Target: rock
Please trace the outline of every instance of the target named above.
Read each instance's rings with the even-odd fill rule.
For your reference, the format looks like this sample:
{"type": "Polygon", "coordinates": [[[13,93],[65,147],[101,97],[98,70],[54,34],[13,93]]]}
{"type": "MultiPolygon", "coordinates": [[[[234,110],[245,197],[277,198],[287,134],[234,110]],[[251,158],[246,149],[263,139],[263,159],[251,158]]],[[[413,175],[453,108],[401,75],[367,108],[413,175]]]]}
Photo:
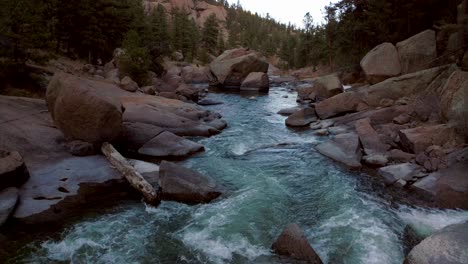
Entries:
{"type": "Polygon", "coordinates": [[[217,105],[224,104],[223,102],[212,99],[208,99],[206,98],[201,100],[200,101],[199,99],[198,104],[204,106],[217,105]]]}
{"type": "Polygon", "coordinates": [[[213,61],[209,66],[214,78],[211,82],[212,85],[226,87],[240,87],[242,83],[249,74],[253,72],[258,72],[267,73],[269,65],[262,57],[260,54],[252,50],[243,48],[227,50],[213,61]]]}
{"type": "Polygon", "coordinates": [[[404,152],[398,149],[394,149],[387,152],[387,155],[386,155],[390,161],[399,162],[404,162],[402,163],[408,162],[416,158],[414,154],[404,152]]]}
{"type": "Polygon", "coordinates": [[[267,74],[262,72],[251,72],[245,79],[242,83],[241,86],[241,91],[251,91],[268,92],[269,90],[269,79],[267,74]]]}
{"type": "Polygon", "coordinates": [[[18,152],[14,151],[12,152],[0,149],[0,191],[6,188],[11,187],[21,187],[29,178],[29,173],[27,168],[22,157],[18,152]]]}
{"type": "Polygon", "coordinates": [[[0,191],[0,227],[4,224],[13,212],[14,209],[19,199],[18,189],[13,187],[11,187],[0,191]]]}
{"type": "Polygon", "coordinates": [[[127,76],[122,79],[120,84],[121,88],[127,91],[132,92],[136,92],[139,88],[138,84],[129,77],[127,76]]]}
{"type": "Polygon", "coordinates": [[[316,110],[317,114],[321,119],[325,119],[336,116],[345,114],[346,113],[356,112],[365,109],[365,105],[361,99],[360,95],[354,92],[348,92],[346,93],[342,93],[318,103],[316,106],[316,110]]]}
{"type": "Polygon", "coordinates": [[[379,106],[384,107],[390,107],[394,105],[395,103],[395,101],[391,99],[385,98],[384,98],[380,101],[379,106]]]}
{"type": "Polygon", "coordinates": [[[324,99],[332,97],[343,92],[343,87],[340,79],[337,74],[332,74],[317,78],[314,82],[314,85],[311,87],[302,87],[297,89],[298,93],[298,98],[302,100],[312,100],[313,102],[320,101],[324,100],[324,99]]]}
{"type": "Polygon", "coordinates": [[[398,116],[393,119],[393,122],[397,124],[402,125],[409,123],[411,120],[411,116],[409,114],[405,113],[403,114],[398,116]]]}
{"type": "Polygon", "coordinates": [[[90,143],[78,140],[74,140],[76,141],[67,142],[65,145],[66,148],[69,153],[75,156],[88,156],[95,155],[96,153],[94,146],[90,143]]]}
{"type": "Polygon", "coordinates": [[[468,223],[463,223],[461,224],[451,225],[433,234],[414,247],[405,259],[404,264],[438,264],[442,263],[447,264],[461,264],[468,263],[468,223]]]}
{"type": "Polygon", "coordinates": [[[336,127],[332,127],[328,128],[328,130],[329,134],[336,135],[348,133],[350,132],[350,129],[344,126],[334,126],[336,127]]]}
{"type": "Polygon", "coordinates": [[[441,92],[441,109],[442,115],[445,119],[447,121],[454,124],[457,130],[462,135],[468,137],[468,76],[468,72],[457,70],[450,76],[443,88],[441,92]]]}
{"type": "Polygon", "coordinates": [[[154,86],[145,86],[139,89],[141,90],[141,91],[146,94],[150,95],[154,95],[156,94],[156,90],[154,86]]]}
{"type": "Polygon", "coordinates": [[[199,67],[191,65],[189,66],[182,67],[181,76],[185,83],[207,83],[209,82],[208,73],[209,70],[205,67],[199,67]]]}
{"type": "Polygon", "coordinates": [[[174,92],[183,82],[183,80],[181,76],[181,69],[178,67],[172,67],[163,75],[162,80],[165,83],[170,87],[172,87],[172,90],[165,90],[161,92],[174,92]]]}
{"type": "Polygon", "coordinates": [[[316,133],[313,134],[320,136],[327,136],[329,133],[328,129],[320,129],[314,132],[316,133]]]}
{"type": "Polygon", "coordinates": [[[172,53],[172,58],[176,61],[182,61],[184,60],[184,56],[182,52],[178,51],[176,51],[172,53]]]}
{"type": "Polygon", "coordinates": [[[401,68],[400,60],[398,52],[396,48],[393,44],[389,43],[384,43],[377,46],[369,52],[366,55],[361,61],[360,64],[366,75],[369,82],[373,84],[380,82],[386,79],[400,75],[402,69],[401,68]]]}
{"type": "Polygon", "coordinates": [[[159,93],[159,96],[170,99],[178,100],[179,99],[178,95],[174,92],[163,92],[159,93]]]}
{"type": "Polygon", "coordinates": [[[409,129],[401,130],[399,133],[400,140],[403,147],[405,151],[412,153],[418,154],[426,150],[429,146],[436,145],[442,146],[447,143],[451,144],[455,144],[461,140],[456,133],[454,128],[445,124],[439,125],[433,125],[420,127],[409,129]]]}
{"type": "Polygon", "coordinates": [[[122,104],[117,96],[111,96],[102,90],[107,87],[111,89],[115,87],[113,84],[91,80],[63,73],[55,74],[48,87],[46,96],[48,108],[56,125],[67,137],[92,143],[110,142],[118,137],[122,129],[122,104]]]}
{"type": "Polygon", "coordinates": [[[436,36],[434,30],[426,30],[401,42],[397,43],[396,47],[397,47],[400,59],[403,74],[415,72],[429,68],[434,61],[437,57],[436,42],[436,36]]]}
{"type": "Polygon", "coordinates": [[[468,179],[467,175],[468,167],[468,159],[454,164],[445,169],[442,169],[429,175],[428,177],[432,176],[436,179],[435,186],[436,186],[435,201],[438,206],[445,208],[457,208],[465,210],[468,210],[468,179]]]}
{"type": "Polygon", "coordinates": [[[379,154],[374,154],[372,155],[368,155],[363,157],[363,159],[364,163],[371,166],[375,166],[382,167],[388,164],[389,160],[388,159],[385,155],[379,154]]]}
{"type": "Polygon", "coordinates": [[[360,161],[362,156],[361,147],[360,149],[359,139],[357,135],[352,133],[342,134],[338,135],[334,138],[324,143],[318,145],[316,148],[320,153],[336,161],[344,164],[352,169],[357,169],[361,167],[360,161]]]}
{"type": "Polygon", "coordinates": [[[287,95],[283,95],[282,98],[289,98],[289,96],[287,95]]]}
{"type": "Polygon", "coordinates": [[[289,116],[303,109],[302,107],[292,107],[290,108],[281,109],[279,112],[276,113],[284,116],[289,116]]]}
{"type": "Polygon", "coordinates": [[[157,78],[153,78],[152,81],[153,86],[155,87],[156,91],[160,93],[167,92],[175,92],[175,91],[178,87],[179,86],[172,87],[174,86],[171,86],[162,80],[157,78]]]}
{"type": "Polygon", "coordinates": [[[425,168],[427,172],[432,172],[436,171],[440,169],[444,169],[448,167],[447,160],[447,156],[444,150],[439,146],[430,146],[423,152],[419,153],[416,157],[416,162],[425,168]]]}
{"type": "Polygon", "coordinates": [[[285,122],[287,126],[298,127],[302,127],[307,126],[311,123],[316,121],[317,119],[316,115],[315,114],[315,110],[312,108],[304,108],[294,113],[287,118],[285,122]]]}
{"type": "Polygon", "coordinates": [[[364,152],[368,155],[381,153],[385,153],[390,147],[390,146],[383,143],[380,139],[379,135],[370,124],[370,119],[368,118],[357,121],[355,127],[360,139],[364,149],[364,152]]]}
{"type": "Polygon", "coordinates": [[[319,264],[323,264],[320,258],[315,251],[310,245],[305,236],[303,232],[297,224],[289,224],[274,243],[272,246],[273,251],[278,255],[290,257],[303,262],[308,263],[319,264]]]}
{"type": "Polygon", "coordinates": [[[161,158],[162,157],[184,157],[204,150],[204,146],[194,142],[177,136],[172,133],[165,131],[149,141],[142,146],[138,151],[139,154],[149,156],[161,158]]]}
{"type": "Polygon", "coordinates": [[[385,182],[389,185],[393,184],[400,179],[408,181],[412,179],[414,175],[418,173],[420,171],[420,167],[417,165],[409,163],[404,163],[402,164],[392,165],[385,167],[379,169],[378,171],[380,175],[384,178],[385,182]]]}
{"type": "Polygon", "coordinates": [[[396,101],[404,97],[410,96],[425,91],[430,84],[441,74],[447,70],[450,66],[443,66],[430,69],[424,70],[401,76],[391,78],[373,85],[359,89],[360,97],[362,97],[366,104],[370,106],[378,107],[383,99],[388,99],[396,101]]]}
{"type": "Polygon", "coordinates": [[[177,88],[176,93],[179,95],[181,95],[194,102],[198,102],[200,95],[200,90],[184,83],[183,83],[177,88]]]}
{"type": "Polygon", "coordinates": [[[408,183],[404,180],[401,179],[396,182],[394,184],[395,187],[402,188],[406,186],[407,184],[408,183]]]}
{"type": "Polygon", "coordinates": [[[186,168],[180,166],[174,163],[163,161],[160,165],[160,169],[159,174],[162,191],[163,199],[175,201],[190,204],[207,203],[219,197],[224,192],[223,188],[216,183],[213,179],[186,168]]]}
{"type": "Polygon", "coordinates": [[[113,82],[114,84],[119,85],[120,85],[121,81],[119,75],[120,77],[119,69],[115,68],[117,69],[113,69],[106,73],[105,78],[113,82]]]}

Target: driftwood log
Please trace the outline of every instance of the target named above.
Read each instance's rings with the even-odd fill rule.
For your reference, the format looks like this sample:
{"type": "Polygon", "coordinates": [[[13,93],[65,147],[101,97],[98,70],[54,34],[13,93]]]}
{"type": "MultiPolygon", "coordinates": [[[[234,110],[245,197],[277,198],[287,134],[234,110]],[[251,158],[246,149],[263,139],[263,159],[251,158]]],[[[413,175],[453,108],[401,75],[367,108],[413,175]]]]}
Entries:
{"type": "Polygon", "coordinates": [[[101,149],[103,153],[114,167],[126,178],[131,185],[143,195],[145,201],[149,204],[154,206],[158,206],[160,204],[161,198],[158,191],[154,189],[152,185],[148,183],[122,155],[109,143],[103,143],[101,149]]]}

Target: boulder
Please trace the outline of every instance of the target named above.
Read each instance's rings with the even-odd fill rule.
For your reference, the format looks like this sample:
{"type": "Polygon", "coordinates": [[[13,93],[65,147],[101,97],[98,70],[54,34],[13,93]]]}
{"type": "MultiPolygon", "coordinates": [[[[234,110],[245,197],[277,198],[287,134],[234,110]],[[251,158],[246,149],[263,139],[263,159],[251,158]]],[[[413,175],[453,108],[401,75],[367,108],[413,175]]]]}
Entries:
{"type": "Polygon", "coordinates": [[[362,152],[360,147],[359,138],[356,134],[352,133],[338,135],[334,138],[324,143],[319,144],[316,148],[318,152],[330,158],[347,166],[352,169],[356,169],[361,168],[361,164],[362,152]]]}
{"type": "Polygon", "coordinates": [[[210,70],[214,78],[213,78],[210,85],[225,87],[240,87],[242,83],[249,74],[253,72],[258,72],[267,73],[269,65],[262,57],[260,54],[252,50],[243,48],[227,50],[213,61],[210,65],[210,70]]]}
{"type": "Polygon", "coordinates": [[[27,168],[22,157],[18,152],[14,151],[12,152],[0,149],[0,191],[6,188],[11,187],[21,187],[29,178],[29,173],[27,168]]]}
{"type": "Polygon", "coordinates": [[[0,191],[0,227],[4,224],[13,212],[14,209],[19,199],[19,193],[17,188],[11,187],[0,191]]]}
{"type": "Polygon", "coordinates": [[[120,77],[119,69],[116,68],[111,70],[105,74],[105,78],[109,80],[115,84],[118,85],[120,85],[121,81],[119,75],[120,77]]]}
{"type": "Polygon", "coordinates": [[[118,141],[120,147],[130,151],[135,152],[145,144],[158,135],[162,133],[165,130],[159,127],[149,124],[137,122],[123,122],[123,131],[118,141]]]}
{"type": "Polygon", "coordinates": [[[401,67],[398,52],[396,48],[393,44],[389,43],[384,43],[377,46],[369,52],[366,55],[361,61],[360,64],[367,77],[368,81],[372,84],[380,82],[386,79],[400,75],[401,71],[401,67]]]}
{"type": "Polygon", "coordinates": [[[398,116],[393,119],[393,122],[399,125],[403,125],[409,123],[411,120],[411,116],[407,113],[403,113],[405,114],[402,114],[398,116]]]}
{"type": "Polygon", "coordinates": [[[208,73],[209,75],[209,70],[205,67],[200,67],[189,65],[191,66],[186,66],[182,68],[181,72],[181,76],[185,83],[207,83],[209,82],[208,73]]]}
{"type": "Polygon", "coordinates": [[[435,196],[435,201],[438,206],[445,208],[456,208],[466,210],[468,210],[468,179],[467,175],[468,169],[468,159],[454,164],[445,169],[442,169],[437,172],[431,174],[435,180],[436,191],[435,196]]]}
{"type": "Polygon", "coordinates": [[[398,162],[410,162],[410,161],[415,159],[415,155],[410,153],[407,153],[401,150],[397,149],[393,149],[386,153],[387,158],[391,161],[398,162]]]}
{"type": "Polygon", "coordinates": [[[399,133],[400,140],[404,150],[411,153],[418,154],[425,151],[429,146],[435,145],[444,146],[445,144],[454,145],[461,141],[453,127],[445,124],[438,125],[433,125],[425,126],[402,130],[399,133]]]}
{"type": "Polygon", "coordinates": [[[172,87],[174,86],[171,86],[162,80],[157,78],[153,78],[152,81],[152,83],[157,92],[161,93],[166,92],[175,92],[175,91],[178,87],[179,86],[172,87]]]}
{"type": "Polygon", "coordinates": [[[159,175],[162,192],[162,198],[165,200],[170,200],[190,204],[207,203],[219,197],[224,192],[223,188],[216,183],[212,178],[202,175],[192,170],[185,168],[174,163],[163,161],[160,165],[159,175]]]}
{"type": "Polygon", "coordinates": [[[390,147],[389,145],[385,144],[381,141],[378,133],[374,129],[371,125],[369,118],[365,118],[360,120],[356,122],[355,127],[360,139],[364,149],[364,152],[368,155],[372,154],[385,153],[390,147]]]}
{"type": "Polygon", "coordinates": [[[411,180],[414,176],[420,172],[420,167],[417,165],[409,163],[404,163],[402,164],[392,165],[381,168],[378,171],[380,175],[384,178],[385,182],[389,185],[393,184],[399,180],[403,180],[407,181],[411,180]]]}
{"type": "Polygon", "coordinates": [[[320,258],[315,251],[310,245],[304,233],[297,224],[288,224],[284,230],[272,246],[273,251],[277,254],[281,256],[291,257],[292,258],[305,263],[318,264],[323,264],[320,258]]]}
{"type": "Polygon", "coordinates": [[[440,93],[441,97],[441,109],[442,115],[447,122],[453,123],[458,131],[464,136],[468,137],[468,72],[457,70],[451,75],[440,93]]]}
{"type": "Polygon", "coordinates": [[[436,33],[432,30],[426,30],[401,42],[397,43],[396,47],[397,47],[401,65],[402,73],[405,74],[419,71],[430,67],[437,57],[436,42],[436,33]]]}
{"type": "Polygon", "coordinates": [[[318,116],[322,119],[326,119],[332,117],[348,113],[357,112],[366,108],[366,106],[361,99],[361,97],[358,93],[354,92],[349,92],[345,93],[342,93],[318,103],[315,108],[318,116]]]}
{"type": "MultiPolygon", "coordinates": [[[[168,85],[173,88],[172,92],[173,91],[179,87],[182,82],[183,84],[183,80],[181,76],[181,69],[178,67],[172,67],[163,75],[162,80],[163,81],[168,85]]],[[[171,92],[169,91],[163,91],[166,92],[171,92]]]]}
{"type": "Polygon", "coordinates": [[[125,90],[131,92],[136,92],[139,88],[138,84],[129,77],[127,76],[121,80],[120,87],[125,90]]]}
{"type": "Polygon", "coordinates": [[[368,155],[363,157],[363,159],[364,163],[371,166],[375,166],[382,167],[388,164],[389,160],[388,159],[385,155],[379,154],[371,154],[373,155],[368,155]]]}
{"type": "Polygon", "coordinates": [[[245,78],[241,85],[241,91],[251,91],[268,92],[269,90],[269,79],[267,74],[263,72],[252,72],[245,78]]]}
{"type": "Polygon", "coordinates": [[[198,102],[200,95],[200,90],[192,86],[183,83],[181,84],[180,84],[176,91],[176,94],[183,96],[189,100],[194,102],[198,102]]]}
{"type": "Polygon", "coordinates": [[[96,153],[94,146],[90,143],[78,140],[74,140],[76,141],[66,142],[65,146],[69,153],[75,156],[88,156],[95,155],[96,153]]]}
{"type": "Polygon", "coordinates": [[[213,99],[205,98],[203,99],[198,101],[198,104],[203,106],[207,106],[216,105],[225,104],[221,101],[218,101],[213,99]]]}
{"type": "Polygon", "coordinates": [[[302,100],[322,101],[323,100],[334,96],[343,92],[343,86],[337,74],[331,74],[329,75],[323,76],[316,79],[312,87],[302,87],[297,89],[298,93],[298,98],[302,100]]]}
{"type": "Polygon", "coordinates": [[[419,153],[416,157],[416,162],[422,166],[424,167],[427,172],[432,172],[436,171],[440,169],[444,169],[448,167],[447,160],[447,156],[444,150],[439,146],[430,146],[423,152],[419,153]]]}
{"type": "Polygon", "coordinates": [[[141,88],[140,87],[141,92],[142,92],[149,95],[154,95],[156,94],[156,90],[154,86],[145,86],[141,88]]]}
{"type": "Polygon", "coordinates": [[[317,121],[317,117],[314,109],[309,107],[310,108],[305,108],[298,111],[294,113],[287,118],[285,122],[287,126],[298,127],[302,127],[307,126],[311,123],[317,121]]]}
{"type": "Polygon", "coordinates": [[[164,157],[185,157],[191,154],[199,152],[204,150],[203,145],[194,142],[175,135],[172,133],[166,131],[161,133],[143,145],[138,151],[139,154],[149,156],[161,158],[164,157]]]}
{"type": "Polygon", "coordinates": [[[447,264],[461,264],[468,263],[468,223],[463,223],[461,224],[451,225],[442,229],[443,230],[438,231],[427,238],[413,248],[405,259],[404,264],[438,264],[442,263],[447,264]]]}
{"type": "Polygon", "coordinates": [[[292,108],[288,108],[282,109],[276,113],[284,116],[289,116],[303,109],[301,108],[303,107],[290,107],[292,108]]]}
{"type": "Polygon", "coordinates": [[[112,84],[91,80],[63,73],[55,74],[48,87],[46,96],[48,108],[56,125],[67,137],[92,143],[97,143],[115,140],[119,136],[122,129],[122,105],[118,97],[102,92],[103,87],[108,86],[116,87],[112,84]]]}

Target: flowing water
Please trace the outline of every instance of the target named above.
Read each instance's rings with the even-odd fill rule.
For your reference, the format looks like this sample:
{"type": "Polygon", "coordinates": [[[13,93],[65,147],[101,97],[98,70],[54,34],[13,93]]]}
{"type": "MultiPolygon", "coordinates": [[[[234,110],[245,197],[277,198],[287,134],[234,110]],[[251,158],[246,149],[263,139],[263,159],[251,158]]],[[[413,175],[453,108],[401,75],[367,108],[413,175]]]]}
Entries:
{"type": "Polygon", "coordinates": [[[85,220],[64,231],[60,238],[32,242],[18,252],[18,257],[11,262],[45,263],[287,263],[272,254],[269,248],[287,223],[296,222],[303,228],[309,241],[325,263],[402,263],[405,253],[403,237],[405,227],[410,224],[418,234],[426,236],[447,225],[468,220],[468,211],[438,210],[391,205],[377,193],[381,191],[367,179],[355,173],[351,173],[318,154],[313,147],[316,142],[323,139],[316,138],[311,131],[289,130],[284,124],[285,118],[276,114],[279,109],[296,105],[294,97],[282,98],[288,93],[285,88],[274,88],[268,96],[261,96],[254,100],[234,94],[210,94],[211,99],[224,100],[225,104],[207,108],[220,112],[229,123],[229,127],[221,134],[211,138],[197,140],[206,146],[206,152],[186,161],[184,165],[212,177],[227,187],[228,191],[223,197],[210,204],[194,206],[165,202],[158,208],[147,207],[141,202],[128,202],[110,212],[95,218],[85,220]]]}

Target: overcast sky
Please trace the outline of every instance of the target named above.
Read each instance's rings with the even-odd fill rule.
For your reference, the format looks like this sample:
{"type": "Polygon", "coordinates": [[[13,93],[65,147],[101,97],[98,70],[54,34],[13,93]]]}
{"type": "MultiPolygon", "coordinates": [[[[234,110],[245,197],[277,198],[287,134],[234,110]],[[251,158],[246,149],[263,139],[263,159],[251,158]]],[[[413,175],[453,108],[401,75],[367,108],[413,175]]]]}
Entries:
{"type": "MultiPolygon", "coordinates": [[[[269,13],[271,17],[284,23],[290,22],[298,26],[302,27],[303,25],[302,21],[304,16],[309,11],[317,24],[323,21],[322,17],[323,17],[322,11],[326,5],[332,2],[338,2],[335,0],[240,0],[242,7],[253,12],[256,12],[263,16],[269,13]]],[[[229,3],[234,3],[238,0],[230,0],[229,3]]]]}

